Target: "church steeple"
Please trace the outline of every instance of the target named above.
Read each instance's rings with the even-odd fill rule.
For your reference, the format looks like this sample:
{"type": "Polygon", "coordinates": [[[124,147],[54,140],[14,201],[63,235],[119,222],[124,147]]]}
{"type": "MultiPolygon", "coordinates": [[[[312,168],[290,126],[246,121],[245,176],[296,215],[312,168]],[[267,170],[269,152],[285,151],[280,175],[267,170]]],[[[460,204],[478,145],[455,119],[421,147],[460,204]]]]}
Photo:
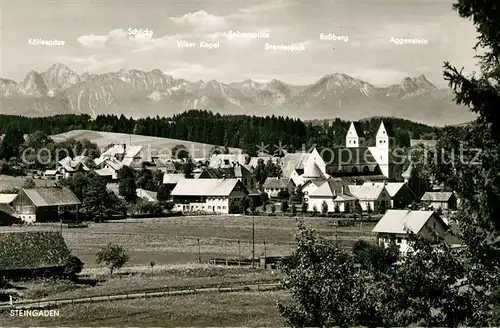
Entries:
{"type": "Polygon", "coordinates": [[[361,146],[365,146],[365,137],[364,132],[359,122],[351,122],[351,124],[347,133],[346,138],[346,147],[351,148],[356,148],[361,146]]]}

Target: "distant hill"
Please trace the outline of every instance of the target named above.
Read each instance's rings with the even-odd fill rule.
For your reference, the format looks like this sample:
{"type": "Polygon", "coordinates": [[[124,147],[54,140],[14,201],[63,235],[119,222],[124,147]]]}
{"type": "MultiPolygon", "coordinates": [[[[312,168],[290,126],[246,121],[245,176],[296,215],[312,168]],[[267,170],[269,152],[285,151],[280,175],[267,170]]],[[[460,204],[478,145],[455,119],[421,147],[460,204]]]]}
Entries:
{"type": "Polygon", "coordinates": [[[312,85],[296,86],[275,79],[268,83],[259,83],[249,79],[236,83],[225,84],[215,80],[191,82],[183,79],[175,79],[157,69],[148,72],[124,69],[111,73],[78,75],[63,64],[54,64],[43,72],[32,71],[20,82],[0,78],[0,95],[3,113],[31,116],[48,116],[60,114],[87,114],[93,117],[100,115],[122,113],[127,116],[137,117],[156,116],[169,116],[193,109],[207,109],[218,113],[239,115],[248,114],[260,116],[273,115],[304,119],[330,119],[336,117],[346,120],[356,120],[373,116],[386,116],[403,118],[431,125],[457,124],[474,119],[475,115],[466,108],[454,104],[452,90],[436,88],[425,76],[407,77],[399,83],[386,87],[378,87],[345,74],[339,73],[325,75],[312,85]]]}
{"type": "MultiPolygon", "coordinates": [[[[54,141],[59,142],[72,138],[79,140],[83,139],[87,139],[98,145],[101,150],[106,148],[109,144],[123,144],[135,146],[135,145],[150,147],[152,154],[156,153],[169,154],[173,147],[180,145],[185,146],[193,157],[198,158],[206,158],[210,155],[210,151],[214,148],[214,145],[189,141],[183,140],[137,135],[121,133],[104,132],[85,130],[74,130],[68,132],[50,136],[54,141]]],[[[236,148],[229,148],[230,151],[240,151],[236,148]]]]}

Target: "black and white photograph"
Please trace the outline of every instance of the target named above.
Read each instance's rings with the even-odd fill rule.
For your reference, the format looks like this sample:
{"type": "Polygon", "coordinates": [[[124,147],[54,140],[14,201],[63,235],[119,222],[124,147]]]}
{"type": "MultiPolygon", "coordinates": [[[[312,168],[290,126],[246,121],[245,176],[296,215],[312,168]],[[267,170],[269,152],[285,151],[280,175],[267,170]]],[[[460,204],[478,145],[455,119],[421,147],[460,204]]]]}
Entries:
{"type": "Polygon", "coordinates": [[[500,3],[496,0],[143,0],[0,0],[0,327],[483,327],[500,326],[500,115],[493,113],[500,108],[500,3]]]}

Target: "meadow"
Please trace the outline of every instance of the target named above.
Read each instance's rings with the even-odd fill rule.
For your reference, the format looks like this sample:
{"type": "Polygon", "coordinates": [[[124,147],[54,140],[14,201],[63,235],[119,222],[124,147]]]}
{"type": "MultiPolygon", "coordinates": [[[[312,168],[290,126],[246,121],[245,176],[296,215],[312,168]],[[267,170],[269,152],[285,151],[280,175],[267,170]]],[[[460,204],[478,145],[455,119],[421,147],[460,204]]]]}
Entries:
{"type": "Polygon", "coordinates": [[[281,327],[285,324],[280,316],[276,306],[276,301],[285,301],[289,298],[285,291],[275,292],[249,292],[204,294],[145,299],[125,300],[111,302],[76,304],[59,307],[59,317],[19,317],[11,316],[8,312],[0,313],[0,326],[21,326],[25,327],[42,326],[80,326],[109,327],[113,326],[132,327],[193,327],[197,326],[212,327],[218,326],[235,327],[281,327]]]}
{"type": "MultiPolygon", "coordinates": [[[[124,144],[135,146],[143,146],[150,147],[152,152],[156,153],[162,150],[162,154],[169,154],[173,147],[179,145],[183,145],[189,150],[191,155],[196,158],[205,158],[209,156],[214,145],[182,140],[130,134],[107,132],[103,132],[87,130],[74,130],[69,132],[50,136],[55,142],[61,142],[70,138],[74,138],[76,140],[87,139],[96,144],[102,149],[111,144],[124,144]]],[[[230,151],[236,151],[239,149],[233,148],[229,148],[230,151]]]]}
{"type": "MultiPolygon", "coordinates": [[[[16,227],[0,227],[0,231],[32,230],[47,229],[61,229],[67,244],[73,253],[82,260],[87,268],[97,268],[96,255],[99,249],[110,243],[118,244],[124,247],[130,256],[128,266],[148,266],[152,260],[157,265],[167,265],[197,263],[200,259],[203,264],[211,258],[236,259],[252,258],[252,216],[187,216],[156,219],[130,219],[104,223],[91,223],[85,228],[68,228],[57,224],[51,225],[16,227]]],[[[266,256],[286,256],[291,254],[296,246],[295,235],[297,231],[297,219],[289,217],[259,217],[254,217],[255,227],[255,257],[266,256]]],[[[358,223],[350,227],[337,227],[332,219],[324,218],[306,218],[304,222],[324,237],[337,239],[343,246],[350,247],[358,239],[375,241],[375,235],[371,233],[375,223],[358,223]]]]}
{"type": "MultiPolygon", "coordinates": [[[[15,188],[21,188],[25,182],[28,177],[16,177],[5,175],[0,175],[0,190],[15,188]]],[[[48,186],[52,186],[56,183],[55,182],[54,180],[38,179],[34,179],[36,186],[41,187],[48,186]]]]}

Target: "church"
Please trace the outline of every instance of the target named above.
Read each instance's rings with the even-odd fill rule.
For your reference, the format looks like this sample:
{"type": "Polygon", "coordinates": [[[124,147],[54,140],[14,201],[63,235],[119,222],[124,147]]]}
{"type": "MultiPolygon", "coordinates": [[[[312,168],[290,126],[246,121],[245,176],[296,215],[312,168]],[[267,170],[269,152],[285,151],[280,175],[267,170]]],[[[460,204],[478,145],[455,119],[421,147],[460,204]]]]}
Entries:
{"type": "MultiPolygon", "coordinates": [[[[368,146],[364,132],[359,122],[352,122],[347,132],[346,136],[345,147],[314,149],[310,154],[301,154],[300,162],[294,163],[287,163],[284,173],[289,175],[296,185],[303,184],[309,180],[326,179],[330,177],[339,178],[346,178],[349,180],[354,180],[358,178],[361,180],[380,181],[396,181],[398,178],[395,173],[392,153],[395,146],[395,137],[391,127],[388,123],[381,122],[375,138],[375,146],[368,146]]],[[[289,159],[299,156],[294,154],[289,159]]],[[[287,162],[286,156],[284,157],[285,163],[287,162]]]]}

